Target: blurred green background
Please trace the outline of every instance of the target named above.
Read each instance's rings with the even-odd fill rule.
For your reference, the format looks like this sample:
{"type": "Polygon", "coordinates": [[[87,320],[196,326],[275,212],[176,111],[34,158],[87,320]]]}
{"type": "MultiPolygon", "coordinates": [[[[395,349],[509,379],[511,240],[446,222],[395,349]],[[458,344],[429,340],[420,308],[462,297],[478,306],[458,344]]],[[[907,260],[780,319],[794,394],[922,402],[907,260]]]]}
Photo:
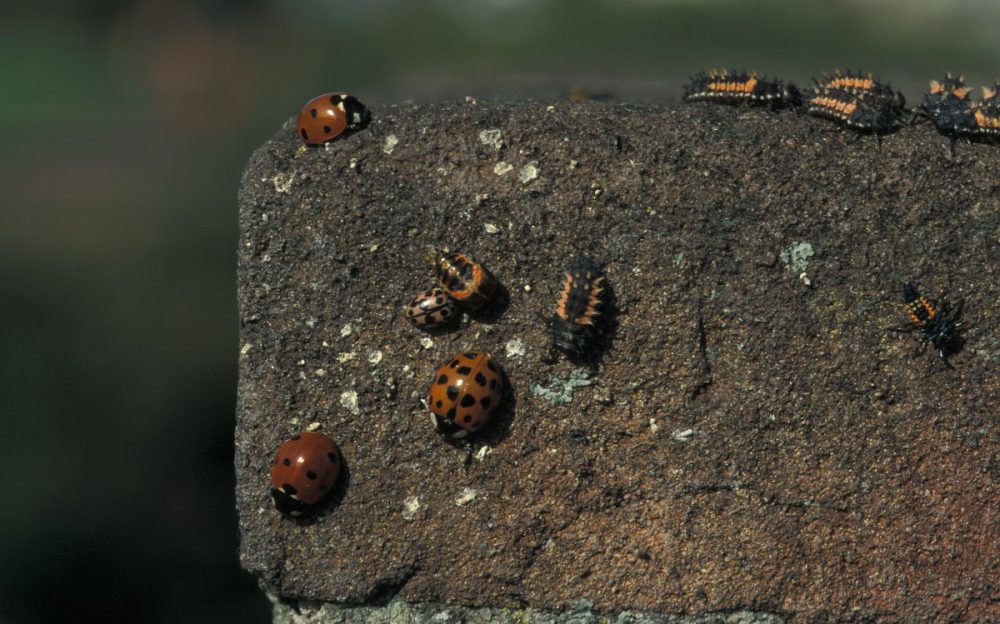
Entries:
{"type": "Polygon", "coordinates": [[[559,98],[575,87],[625,100],[677,101],[685,77],[704,67],[752,68],[801,83],[831,67],[864,68],[902,88],[914,104],[931,79],[962,71],[976,87],[1000,76],[999,4],[985,1],[843,1],[753,2],[674,0],[541,1],[515,0],[450,1],[184,0],[29,2],[7,0],[0,9],[0,166],[2,306],[2,444],[4,502],[0,507],[0,621],[270,622],[269,606],[253,579],[239,570],[232,460],[237,343],[235,298],[236,194],[244,163],[309,97],[327,90],[350,90],[373,108],[391,101],[464,97],[559,98]]]}

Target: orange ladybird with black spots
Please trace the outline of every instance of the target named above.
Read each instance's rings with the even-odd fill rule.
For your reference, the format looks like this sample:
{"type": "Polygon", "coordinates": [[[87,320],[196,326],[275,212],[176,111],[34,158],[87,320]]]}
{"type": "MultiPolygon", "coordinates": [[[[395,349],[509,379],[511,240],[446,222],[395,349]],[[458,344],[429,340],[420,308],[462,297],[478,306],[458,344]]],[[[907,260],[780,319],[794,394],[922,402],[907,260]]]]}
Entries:
{"type": "Polygon", "coordinates": [[[441,327],[451,322],[458,317],[455,304],[441,288],[433,288],[418,295],[406,308],[407,318],[420,329],[431,330],[441,327]]]}
{"type": "Polygon", "coordinates": [[[489,423],[500,405],[505,385],[504,373],[488,354],[480,352],[465,352],[457,354],[437,370],[430,388],[428,406],[431,412],[431,420],[434,427],[440,434],[452,438],[462,438],[480,431],[489,423]]]}

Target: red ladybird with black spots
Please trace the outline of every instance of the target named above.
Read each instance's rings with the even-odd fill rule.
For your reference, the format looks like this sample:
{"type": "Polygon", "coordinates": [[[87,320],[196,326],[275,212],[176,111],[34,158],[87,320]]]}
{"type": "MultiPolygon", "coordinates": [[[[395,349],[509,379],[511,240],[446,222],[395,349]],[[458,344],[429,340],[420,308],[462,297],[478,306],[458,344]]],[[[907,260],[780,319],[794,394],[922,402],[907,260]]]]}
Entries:
{"type": "Polygon", "coordinates": [[[331,438],[322,433],[313,431],[305,431],[297,434],[285,441],[277,450],[271,473],[271,494],[276,508],[284,514],[295,517],[299,516],[321,500],[332,490],[340,475],[343,464],[339,448],[331,438]]]}
{"type": "Polygon", "coordinates": [[[309,100],[300,111],[297,124],[297,131],[302,141],[308,146],[319,146],[345,134],[365,127],[371,120],[370,112],[358,99],[348,93],[327,93],[309,100]]]}
{"type": "Polygon", "coordinates": [[[502,400],[505,384],[504,373],[488,354],[480,352],[463,352],[456,355],[438,369],[430,386],[428,406],[431,412],[431,420],[435,429],[446,437],[459,439],[478,432],[488,424],[496,412],[502,400]]]}

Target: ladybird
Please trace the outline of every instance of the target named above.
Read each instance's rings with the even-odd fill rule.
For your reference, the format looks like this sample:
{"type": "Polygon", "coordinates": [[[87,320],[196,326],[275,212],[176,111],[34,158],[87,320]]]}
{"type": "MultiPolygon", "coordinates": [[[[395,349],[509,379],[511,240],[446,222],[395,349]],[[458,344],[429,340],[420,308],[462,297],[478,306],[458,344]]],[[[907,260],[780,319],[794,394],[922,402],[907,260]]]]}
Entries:
{"type": "Polygon", "coordinates": [[[441,288],[457,303],[470,310],[480,309],[493,295],[497,287],[496,281],[487,269],[477,262],[469,254],[458,252],[440,254],[435,262],[436,275],[441,288]]]}
{"type": "Polygon", "coordinates": [[[349,131],[354,131],[364,127],[370,122],[371,116],[367,108],[355,97],[346,93],[327,93],[309,100],[303,107],[298,115],[297,130],[302,140],[306,145],[317,146],[330,141],[349,131]]]}
{"type": "Polygon", "coordinates": [[[271,494],[276,508],[282,513],[292,516],[299,516],[310,506],[315,505],[332,490],[341,472],[342,462],[339,449],[332,439],[322,433],[306,431],[296,434],[282,444],[276,454],[271,474],[271,494]]]}
{"type": "Polygon", "coordinates": [[[572,358],[578,358],[584,356],[596,334],[596,322],[604,302],[604,279],[592,261],[583,257],[577,257],[565,273],[560,295],[554,315],[549,320],[552,342],[552,346],[572,358]]]}
{"type": "Polygon", "coordinates": [[[501,402],[505,384],[503,371],[487,354],[480,352],[466,352],[457,354],[436,371],[429,393],[429,404],[432,424],[439,433],[449,438],[463,438],[482,429],[492,418],[501,402]]]}
{"type": "Polygon", "coordinates": [[[937,350],[939,355],[948,367],[952,368],[947,360],[948,356],[956,352],[961,348],[962,340],[960,334],[962,323],[958,322],[964,302],[960,302],[954,312],[947,302],[940,306],[930,298],[921,294],[916,286],[907,281],[903,286],[904,309],[909,320],[909,325],[901,328],[893,328],[894,331],[908,332],[921,331],[925,340],[923,347],[929,343],[937,350]]]}
{"type": "Polygon", "coordinates": [[[766,105],[771,108],[785,106],[794,107],[800,104],[800,94],[798,88],[792,83],[785,84],[782,80],[769,80],[754,73],[737,72],[724,69],[720,71],[713,69],[708,74],[701,72],[692,77],[684,88],[683,101],[710,101],[728,104],[766,105]]]}
{"type": "Polygon", "coordinates": [[[445,325],[457,317],[455,304],[441,288],[433,288],[420,294],[410,302],[406,309],[407,318],[417,327],[423,329],[432,329],[445,325]]]}
{"type": "Polygon", "coordinates": [[[977,134],[980,136],[993,139],[1000,137],[1000,97],[997,95],[1000,90],[1000,83],[996,83],[993,88],[982,87],[983,99],[974,106],[974,116],[978,130],[977,134]]]}
{"type": "Polygon", "coordinates": [[[885,90],[854,92],[849,90],[815,87],[812,94],[806,98],[804,105],[807,113],[814,116],[833,120],[854,131],[879,135],[891,132],[903,111],[905,100],[900,93],[885,90]]]}
{"type": "Polygon", "coordinates": [[[941,81],[931,81],[929,90],[915,112],[916,116],[933,122],[937,130],[950,138],[950,149],[954,154],[957,139],[964,136],[969,137],[979,134],[979,126],[969,96],[971,89],[965,85],[963,77],[954,78],[949,74],[941,81]]]}

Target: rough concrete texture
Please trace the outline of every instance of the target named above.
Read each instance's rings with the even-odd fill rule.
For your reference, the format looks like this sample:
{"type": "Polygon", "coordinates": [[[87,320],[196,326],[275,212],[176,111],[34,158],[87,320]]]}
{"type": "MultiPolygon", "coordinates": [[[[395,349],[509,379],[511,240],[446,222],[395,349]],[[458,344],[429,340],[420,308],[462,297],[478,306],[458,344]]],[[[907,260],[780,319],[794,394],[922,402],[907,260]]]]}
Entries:
{"type": "Polygon", "coordinates": [[[877,143],[796,113],[710,106],[456,102],[379,108],[369,129],[319,149],[302,148],[289,122],[251,157],[240,192],[239,301],[241,332],[236,461],[243,565],[281,598],[373,606],[391,600],[511,609],[567,609],[586,598],[598,613],[642,612],[696,615],[746,610],[799,621],[1000,621],[1000,530],[998,428],[1000,345],[995,301],[1000,300],[1000,147],[961,143],[952,157],[945,139],[926,126],[905,128],[877,143]],[[498,422],[467,449],[436,436],[421,402],[436,368],[457,351],[486,350],[505,368],[512,388],[498,422]],[[544,361],[549,337],[541,318],[553,312],[562,267],[581,249],[602,263],[616,300],[608,350],[588,365],[544,361]],[[334,496],[307,520],[289,521],[268,505],[269,465],[281,440],[313,422],[339,441],[349,470],[334,496]],[[506,300],[440,334],[427,335],[407,323],[402,306],[433,282],[427,252],[441,247],[471,251],[504,283],[506,300]],[[904,279],[919,281],[932,296],[965,297],[966,344],[946,368],[932,350],[916,356],[917,338],[886,330],[905,322],[900,291],[904,279]]]}
{"type": "Polygon", "coordinates": [[[628,611],[610,616],[595,613],[592,604],[585,600],[562,612],[540,611],[528,608],[468,608],[459,606],[427,603],[409,604],[397,599],[384,606],[352,607],[330,604],[290,603],[272,599],[274,606],[274,624],[781,624],[785,621],[774,615],[758,614],[744,611],[700,616],[681,616],[650,614],[628,611]]]}

